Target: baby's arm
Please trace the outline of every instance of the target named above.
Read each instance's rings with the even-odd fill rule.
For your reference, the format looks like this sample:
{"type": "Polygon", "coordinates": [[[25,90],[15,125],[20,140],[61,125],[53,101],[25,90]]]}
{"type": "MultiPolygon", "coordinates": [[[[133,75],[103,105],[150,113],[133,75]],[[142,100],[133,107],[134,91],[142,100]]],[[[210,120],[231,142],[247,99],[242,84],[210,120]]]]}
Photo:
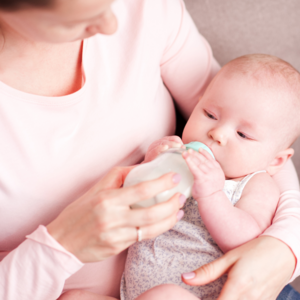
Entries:
{"type": "Polygon", "coordinates": [[[208,153],[200,150],[200,153],[190,151],[183,155],[194,176],[195,180],[193,188],[193,195],[198,204],[200,214],[208,230],[221,249],[226,252],[258,236],[270,225],[275,212],[279,197],[279,190],[271,177],[266,173],[260,173],[253,176],[244,189],[243,193],[241,198],[234,207],[222,190],[224,186],[224,175],[222,170],[218,163],[212,159],[208,153]]]}

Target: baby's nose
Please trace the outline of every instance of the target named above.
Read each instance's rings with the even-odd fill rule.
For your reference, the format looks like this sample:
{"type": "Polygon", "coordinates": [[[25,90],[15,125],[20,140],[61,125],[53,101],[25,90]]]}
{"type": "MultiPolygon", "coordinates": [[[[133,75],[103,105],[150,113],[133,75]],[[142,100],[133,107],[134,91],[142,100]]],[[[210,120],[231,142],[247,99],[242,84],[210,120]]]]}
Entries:
{"type": "Polygon", "coordinates": [[[224,131],[223,131],[219,128],[218,128],[211,130],[209,133],[209,137],[211,138],[221,146],[225,146],[227,143],[227,137],[224,131]]]}

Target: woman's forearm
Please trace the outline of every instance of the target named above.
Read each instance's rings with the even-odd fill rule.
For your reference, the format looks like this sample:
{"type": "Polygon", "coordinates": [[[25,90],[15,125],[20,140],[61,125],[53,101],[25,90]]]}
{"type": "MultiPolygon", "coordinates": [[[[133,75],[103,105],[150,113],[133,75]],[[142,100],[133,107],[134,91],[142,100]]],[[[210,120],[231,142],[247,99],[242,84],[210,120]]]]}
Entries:
{"type": "MultiPolygon", "coordinates": [[[[300,199],[299,184],[296,172],[291,161],[288,161],[282,170],[277,174],[273,178],[276,182],[280,190],[281,195],[275,217],[274,217],[272,226],[267,229],[263,234],[274,237],[287,244],[296,257],[298,263],[300,256],[300,199]]],[[[291,280],[300,275],[300,267],[297,262],[293,276],[291,280]]]]}
{"type": "Polygon", "coordinates": [[[27,239],[17,248],[8,254],[0,263],[0,300],[16,300],[14,299],[31,300],[35,299],[42,300],[55,300],[60,296],[66,279],[80,269],[83,265],[76,257],[69,253],[50,236],[44,226],[40,226],[37,230],[27,237],[27,239]]]}

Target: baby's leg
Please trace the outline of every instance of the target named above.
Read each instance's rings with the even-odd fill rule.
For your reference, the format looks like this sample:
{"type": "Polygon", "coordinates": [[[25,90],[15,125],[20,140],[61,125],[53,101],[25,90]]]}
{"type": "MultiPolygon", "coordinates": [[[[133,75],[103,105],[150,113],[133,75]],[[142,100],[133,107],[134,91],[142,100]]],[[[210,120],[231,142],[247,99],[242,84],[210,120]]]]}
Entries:
{"type": "Polygon", "coordinates": [[[170,284],[163,284],[165,285],[160,285],[153,288],[149,290],[142,294],[134,300],[164,300],[168,299],[177,300],[200,300],[196,296],[190,293],[190,292],[179,286],[170,284]]]}
{"type": "Polygon", "coordinates": [[[104,296],[96,294],[81,290],[72,290],[70,291],[69,291],[60,296],[57,300],[119,300],[117,299],[112,297],[106,296],[104,296]]]}

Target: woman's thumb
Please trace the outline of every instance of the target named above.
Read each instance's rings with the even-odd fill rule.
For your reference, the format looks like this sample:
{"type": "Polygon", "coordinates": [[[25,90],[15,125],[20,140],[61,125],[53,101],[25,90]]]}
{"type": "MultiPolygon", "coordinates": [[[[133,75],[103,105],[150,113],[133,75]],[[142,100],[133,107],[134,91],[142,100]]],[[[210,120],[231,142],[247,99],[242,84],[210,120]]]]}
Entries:
{"type": "Polygon", "coordinates": [[[185,283],[189,285],[204,285],[209,283],[215,280],[221,276],[229,270],[235,262],[231,259],[225,255],[207,264],[192,272],[182,274],[182,281],[185,283]]]}

